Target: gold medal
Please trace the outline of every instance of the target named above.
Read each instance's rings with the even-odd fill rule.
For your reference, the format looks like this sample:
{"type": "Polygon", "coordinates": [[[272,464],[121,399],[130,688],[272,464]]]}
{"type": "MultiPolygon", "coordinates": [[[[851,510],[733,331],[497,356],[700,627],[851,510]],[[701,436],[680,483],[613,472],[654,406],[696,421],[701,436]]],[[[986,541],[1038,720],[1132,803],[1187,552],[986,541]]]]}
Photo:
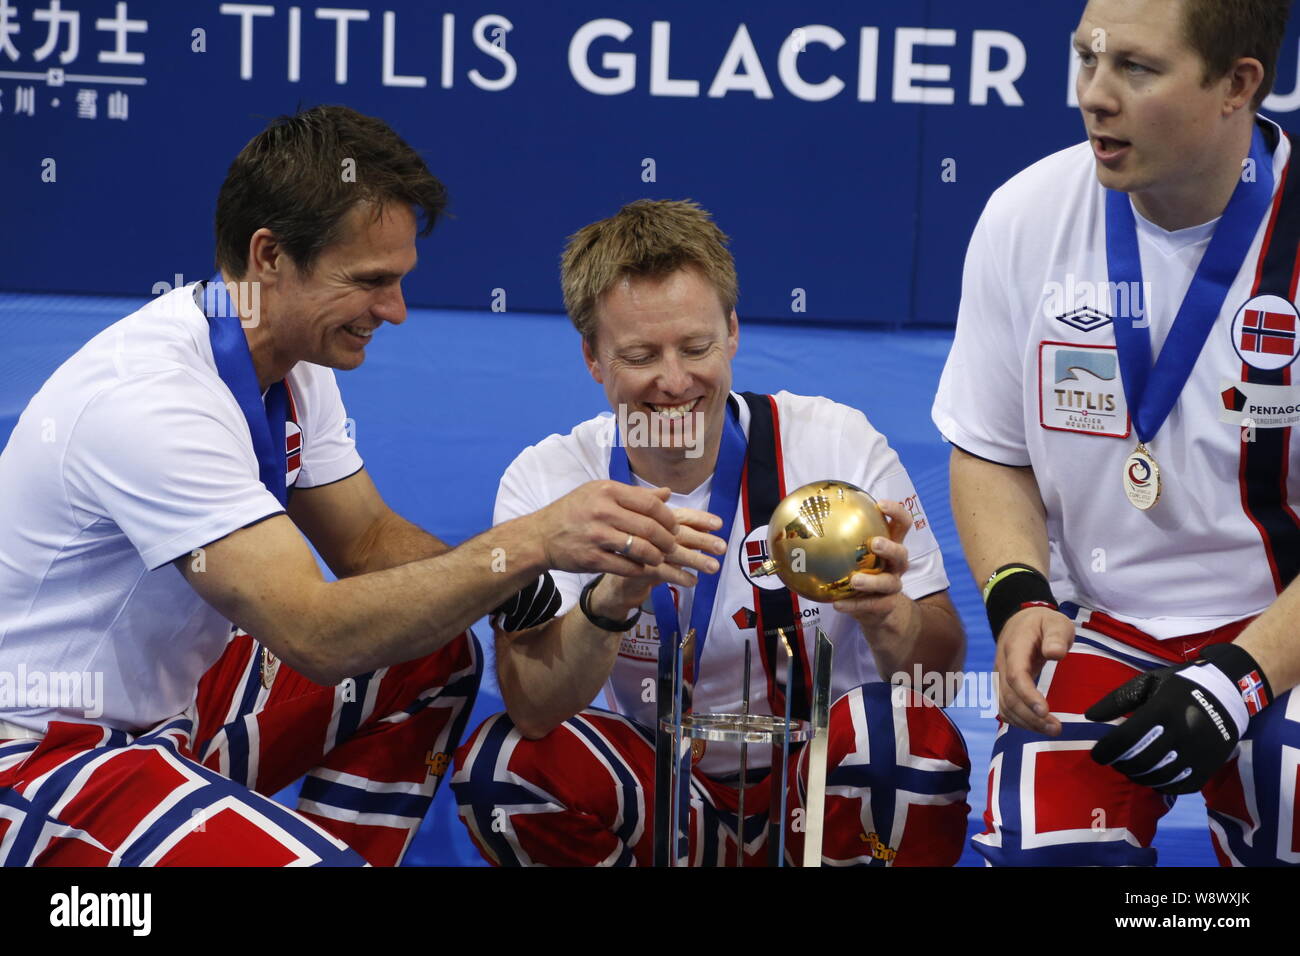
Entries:
{"type": "Polygon", "coordinates": [[[1125,460],[1123,480],[1126,495],[1132,504],[1140,510],[1148,510],[1158,502],[1161,492],[1160,474],[1159,467],[1146,445],[1140,442],[1135,449],[1125,460]]]}

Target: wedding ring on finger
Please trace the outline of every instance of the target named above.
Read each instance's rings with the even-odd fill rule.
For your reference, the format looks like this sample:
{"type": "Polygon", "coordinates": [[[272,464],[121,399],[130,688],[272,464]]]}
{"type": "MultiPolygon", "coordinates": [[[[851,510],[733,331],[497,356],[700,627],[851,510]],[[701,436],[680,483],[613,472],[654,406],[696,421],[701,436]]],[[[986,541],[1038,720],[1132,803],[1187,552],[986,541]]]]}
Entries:
{"type": "Polygon", "coordinates": [[[627,556],[634,542],[634,535],[629,534],[623,547],[616,552],[619,555],[625,557],[627,556]]]}

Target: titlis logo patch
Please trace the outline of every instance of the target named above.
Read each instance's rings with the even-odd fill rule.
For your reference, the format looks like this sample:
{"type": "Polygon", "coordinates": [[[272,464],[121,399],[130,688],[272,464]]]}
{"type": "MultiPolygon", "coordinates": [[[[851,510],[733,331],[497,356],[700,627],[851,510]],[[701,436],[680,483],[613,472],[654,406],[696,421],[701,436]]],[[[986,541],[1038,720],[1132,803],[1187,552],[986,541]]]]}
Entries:
{"type": "Polygon", "coordinates": [[[1112,318],[1091,307],[1085,307],[1056,317],[1056,320],[1084,332],[1089,332],[1111,323],[1112,318]]]}

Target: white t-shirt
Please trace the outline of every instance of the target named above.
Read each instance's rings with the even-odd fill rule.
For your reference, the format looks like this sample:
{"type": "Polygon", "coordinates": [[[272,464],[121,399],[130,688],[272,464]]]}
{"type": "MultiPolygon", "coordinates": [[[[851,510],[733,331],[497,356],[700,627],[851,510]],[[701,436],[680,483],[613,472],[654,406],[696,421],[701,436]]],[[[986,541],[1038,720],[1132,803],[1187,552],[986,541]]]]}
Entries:
{"type": "MultiPolygon", "coordinates": [[[[1264,610],[1277,595],[1261,533],[1247,512],[1245,483],[1239,473],[1243,452],[1254,447],[1243,441],[1242,411],[1228,407],[1233,388],[1260,395],[1259,386],[1243,383],[1243,362],[1275,364],[1281,359],[1244,349],[1241,320],[1251,310],[1296,313],[1291,302],[1251,297],[1268,217],[1261,224],[1212,331],[1172,412],[1148,445],[1162,472],[1162,496],[1149,512],[1138,511],[1125,496],[1121,472],[1139,440],[1131,425],[1117,361],[1108,282],[1104,189],[1098,184],[1091,145],[1084,143],[1047,157],[1013,178],[992,195],[969,243],[956,337],[933,406],[933,420],[946,439],[966,451],[1004,465],[1032,466],[1046,509],[1053,558],[1051,577],[1056,597],[1104,611],[1161,639],[1212,629],[1264,610]]],[[[1158,355],[1217,222],[1168,233],[1136,216],[1145,295],[1129,297],[1129,320],[1149,321],[1153,357],[1158,355]]],[[[1292,443],[1286,494],[1294,502],[1300,489],[1300,453],[1292,443]]],[[[1276,184],[1290,158],[1289,141],[1282,135],[1272,158],[1276,184]]],[[[1300,393],[1288,385],[1292,405],[1300,393]]]]}
{"type": "MultiPolygon", "coordinates": [[[[223,650],[231,625],[190,587],[172,560],[283,509],[261,482],[247,421],[215,368],[206,318],[195,303],[192,286],[173,291],[100,332],[53,373],[23,411],[0,458],[0,720],[41,731],[51,718],[88,722],[125,730],[148,728],[187,709],[200,678],[223,650]]],[[[287,456],[287,484],[301,488],[333,482],[363,466],[345,424],[343,405],[331,370],[301,362],[286,377],[299,423],[286,425],[287,456]]]]}
{"type": "MultiPolygon", "coordinates": [[[[791,490],[816,480],[835,479],[851,482],[877,497],[906,503],[914,516],[914,527],[905,540],[911,565],[903,578],[904,593],[916,599],[948,588],[939,548],[911,481],[894,451],[861,412],[825,398],[776,393],[786,489],[791,490]]],[[[747,536],[739,507],[722,568],[695,689],[694,708],[696,713],[740,712],[742,699],[743,641],[756,641],[754,586],[785,591],[777,577],[749,578],[746,542],[767,541],[767,524],[754,527],[747,536]]],[[[494,517],[495,524],[537,511],[588,481],[608,479],[615,420],[609,412],[578,425],[567,435],[553,435],[526,449],[511,464],[501,479],[494,517]]],[[[655,725],[656,707],[647,690],[653,687],[657,669],[659,631],[651,601],[647,600],[637,625],[625,634],[606,692],[615,710],[648,727],[655,725]]],[[[862,630],[852,617],[797,597],[808,661],[812,660],[813,625],[820,625],[835,646],[832,698],[879,678],[862,630]]],[[[738,767],[737,749],[711,742],[698,766],[708,774],[728,774],[738,767]]],[[[755,643],[751,663],[751,711],[772,714],[767,695],[767,676],[755,643]]],[[[563,599],[561,614],[571,609],[591,576],[552,572],[563,599]]],[[[711,480],[688,495],[674,495],[669,506],[707,509],[711,480]]],[[[694,588],[676,595],[680,620],[689,622],[694,588]]],[[[739,425],[748,436],[750,411],[742,397],[734,396],[739,408],[739,425]]],[[[752,766],[766,766],[767,754],[750,753],[752,766]]]]}

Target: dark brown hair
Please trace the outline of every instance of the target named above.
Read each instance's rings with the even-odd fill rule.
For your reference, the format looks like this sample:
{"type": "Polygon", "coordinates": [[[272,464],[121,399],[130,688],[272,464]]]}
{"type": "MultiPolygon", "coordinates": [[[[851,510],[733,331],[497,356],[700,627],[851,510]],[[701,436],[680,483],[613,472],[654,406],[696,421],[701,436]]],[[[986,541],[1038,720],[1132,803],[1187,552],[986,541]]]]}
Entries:
{"type": "Polygon", "coordinates": [[[399,203],[412,207],[424,218],[420,236],[428,235],[447,203],[445,186],[430,173],[423,159],[384,122],[342,106],[318,106],[290,116],[277,117],[242,149],[231,165],[218,197],[215,221],[217,266],[234,276],[242,276],[246,270],[250,238],[259,228],[269,228],[300,270],[309,273],[322,250],[338,239],[344,217],[359,202],[373,203],[377,218],[387,203],[399,203]]]}
{"type": "Polygon", "coordinates": [[[697,268],[714,289],[728,321],[738,299],[738,283],[733,259],[727,248],[728,238],[714,223],[710,214],[693,201],[639,200],[624,206],[612,217],[585,226],[570,237],[561,259],[561,278],[565,307],[574,325],[589,343],[594,341],[597,321],[596,310],[599,298],[624,276],[664,276],[688,266],[697,268]]]}
{"type": "Polygon", "coordinates": [[[1277,63],[1289,16],[1291,0],[1184,0],[1184,31],[1189,43],[1201,56],[1205,63],[1205,81],[1207,85],[1225,76],[1239,58],[1250,57],[1259,60],[1264,68],[1263,80],[1251,106],[1256,111],[1272,90],[1276,77],[1277,63]]]}

